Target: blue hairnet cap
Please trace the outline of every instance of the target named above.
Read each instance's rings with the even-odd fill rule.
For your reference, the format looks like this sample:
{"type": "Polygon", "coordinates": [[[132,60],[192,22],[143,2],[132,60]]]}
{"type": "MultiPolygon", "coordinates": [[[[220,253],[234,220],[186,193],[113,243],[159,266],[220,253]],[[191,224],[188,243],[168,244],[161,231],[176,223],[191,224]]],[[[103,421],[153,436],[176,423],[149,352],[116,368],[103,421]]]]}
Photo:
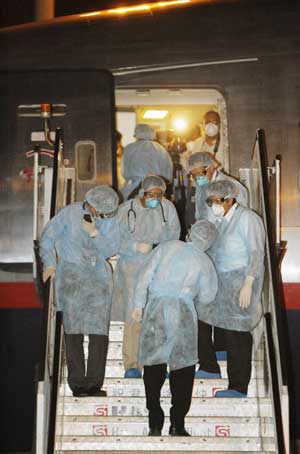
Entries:
{"type": "Polygon", "coordinates": [[[215,164],[213,158],[210,153],[206,152],[194,152],[188,159],[188,171],[191,171],[199,167],[209,167],[215,164]]]}
{"type": "Polygon", "coordinates": [[[239,192],[239,190],[238,186],[231,181],[227,180],[219,180],[210,184],[208,188],[208,196],[216,196],[220,198],[225,198],[227,199],[232,198],[236,198],[239,192]]]}
{"type": "Polygon", "coordinates": [[[138,139],[151,140],[153,140],[155,137],[155,132],[153,128],[150,125],[146,124],[137,124],[135,128],[134,136],[138,139]]]}
{"type": "Polygon", "coordinates": [[[191,232],[190,237],[193,243],[199,250],[205,251],[210,248],[212,244],[213,244],[217,237],[217,230],[215,226],[210,222],[206,220],[200,220],[191,226],[191,232]]]}
{"type": "Polygon", "coordinates": [[[119,203],[119,198],[117,194],[113,189],[108,186],[97,186],[89,190],[86,194],[85,198],[88,203],[94,208],[98,211],[102,213],[110,213],[116,211],[118,207],[119,203]]]}

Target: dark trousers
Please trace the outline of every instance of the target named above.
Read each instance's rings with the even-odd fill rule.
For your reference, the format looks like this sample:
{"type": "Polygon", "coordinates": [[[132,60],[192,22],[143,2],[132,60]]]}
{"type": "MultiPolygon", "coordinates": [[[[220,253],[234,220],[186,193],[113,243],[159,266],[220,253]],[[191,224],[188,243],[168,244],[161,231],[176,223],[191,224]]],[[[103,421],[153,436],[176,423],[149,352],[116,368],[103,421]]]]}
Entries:
{"type": "MultiPolygon", "coordinates": [[[[223,337],[225,350],[227,351],[227,370],[229,383],[228,385],[228,389],[236,390],[247,395],[248,386],[251,378],[252,360],[252,349],[253,341],[251,333],[218,328],[219,334],[223,337]]],[[[211,326],[202,322],[198,327],[198,348],[200,368],[208,372],[219,372],[220,369],[216,359],[214,346],[212,341],[211,330],[211,326]]]]}
{"type": "MultiPolygon", "coordinates": [[[[170,372],[169,376],[171,396],[171,403],[170,416],[171,426],[180,429],[184,428],[184,423],[185,417],[190,408],[192,397],[192,393],[194,380],[195,366],[190,366],[170,372]]],[[[146,399],[146,406],[149,412],[149,427],[153,429],[154,428],[162,429],[164,422],[164,413],[160,404],[160,398],[161,390],[166,378],[167,366],[166,364],[158,364],[160,365],[144,366],[144,373],[143,378],[145,387],[146,399]]]]}
{"type": "Polygon", "coordinates": [[[220,368],[216,360],[215,351],[221,351],[226,350],[225,345],[225,341],[224,336],[221,329],[214,327],[214,342],[212,342],[212,337],[213,327],[210,325],[198,320],[198,357],[199,361],[200,369],[212,373],[220,373],[220,368]]]}
{"type": "Polygon", "coordinates": [[[102,335],[89,335],[88,355],[87,368],[85,368],[85,362],[83,342],[84,342],[84,335],[80,334],[65,334],[66,354],[68,373],[68,383],[71,389],[81,387],[87,389],[89,389],[94,387],[101,388],[104,382],[105,370],[108,347],[108,336],[102,335]]]}

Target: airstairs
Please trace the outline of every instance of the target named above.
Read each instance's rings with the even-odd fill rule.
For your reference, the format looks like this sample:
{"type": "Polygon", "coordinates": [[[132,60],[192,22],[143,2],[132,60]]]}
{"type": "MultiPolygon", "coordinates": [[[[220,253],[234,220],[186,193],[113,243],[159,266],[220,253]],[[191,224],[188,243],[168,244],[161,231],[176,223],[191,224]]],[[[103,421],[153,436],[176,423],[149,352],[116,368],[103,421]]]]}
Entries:
{"type": "MultiPolygon", "coordinates": [[[[258,453],[268,453],[275,452],[274,430],[272,419],[272,404],[264,379],[264,345],[263,340],[253,358],[252,376],[247,399],[214,397],[215,391],[227,388],[226,361],[219,361],[223,379],[211,380],[195,379],[191,409],[186,418],[186,427],[192,437],[172,437],[168,435],[169,421],[170,395],[168,379],[167,378],[162,391],[162,404],[166,417],[162,437],[149,437],[146,405],[144,387],[142,379],[123,379],[124,371],[122,361],[122,347],[123,327],[122,323],[112,322],[109,336],[110,340],[104,388],[107,392],[107,397],[74,398],[66,380],[66,366],[62,368],[63,375],[58,397],[55,448],[55,454],[72,453],[76,454],[105,452],[113,454],[119,452],[127,453],[152,452],[173,454],[183,452],[202,453],[241,453],[245,452],[258,453]]],[[[88,338],[84,341],[86,354],[88,338]]]]}
{"type": "MultiPolygon", "coordinates": [[[[265,280],[262,297],[263,316],[259,325],[255,330],[251,380],[247,398],[215,398],[216,391],[228,388],[226,361],[219,361],[222,378],[209,380],[195,379],[191,407],[186,419],[186,428],[192,437],[172,437],[168,435],[169,424],[170,394],[168,377],[163,387],[161,400],[166,416],[162,437],[148,437],[148,422],[143,379],[125,379],[122,358],[123,322],[111,322],[109,336],[109,346],[104,386],[107,397],[96,397],[74,398],[68,385],[63,343],[62,313],[56,311],[52,284],[48,281],[45,287],[41,282],[41,266],[37,251],[37,282],[44,308],[42,349],[37,381],[36,424],[34,454],[106,454],[163,453],[172,454],[185,452],[200,453],[267,453],[289,454],[289,413],[284,341],[285,337],[281,306],[278,267],[279,260],[276,256],[274,242],[272,238],[272,223],[268,201],[273,182],[268,180],[263,131],[258,130],[253,155],[253,166],[248,173],[249,187],[255,189],[251,195],[251,205],[263,218],[267,234],[265,280]]],[[[85,354],[88,349],[88,338],[85,338],[85,354]]]]}

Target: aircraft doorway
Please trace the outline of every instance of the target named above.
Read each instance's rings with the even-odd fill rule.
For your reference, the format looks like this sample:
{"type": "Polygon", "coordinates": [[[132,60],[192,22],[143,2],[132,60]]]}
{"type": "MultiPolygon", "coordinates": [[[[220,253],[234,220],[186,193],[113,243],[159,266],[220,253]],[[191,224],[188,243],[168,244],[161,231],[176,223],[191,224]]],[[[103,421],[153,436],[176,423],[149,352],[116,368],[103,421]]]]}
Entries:
{"type": "Polygon", "coordinates": [[[228,136],[227,117],[225,100],[221,93],[214,89],[116,89],[116,118],[117,130],[122,134],[121,145],[117,151],[117,172],[119,189],[124,184],[121,173],[121,160],[122,148],[134,140],[134,130],[137,123],[146,123],[152,126],[156,132],[156,138],[168,151],[174,139],[181,144],[181,153],[190,149],[190,142],[200,138],[205,140],[204,119],[205,112],[216,111],[220,116],[220,127],[216,158],[222,165],[225,171],[229,172],[229,155],[228,136]]]}

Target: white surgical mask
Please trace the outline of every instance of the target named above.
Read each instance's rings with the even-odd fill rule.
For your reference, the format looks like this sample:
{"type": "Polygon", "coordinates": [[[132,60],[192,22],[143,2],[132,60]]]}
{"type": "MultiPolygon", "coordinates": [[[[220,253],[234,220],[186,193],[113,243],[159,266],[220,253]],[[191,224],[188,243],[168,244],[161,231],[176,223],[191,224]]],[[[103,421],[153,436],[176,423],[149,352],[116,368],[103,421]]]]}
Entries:
{"type": "Polygon", "coordinates": [[[212,208],[211,206],[214,216],[219,217],[223,217],[225,213],[225,210],[223,206],[222,205],[214,204],[213,203],[212,208]]]}
{"type": "Polygon", "coordinates": [[[219,131],[219,129],[218,125],[215,124],[211,122],[205,125],[205,132],[208,137],[213,137],[217,135],[219,131]]]}

